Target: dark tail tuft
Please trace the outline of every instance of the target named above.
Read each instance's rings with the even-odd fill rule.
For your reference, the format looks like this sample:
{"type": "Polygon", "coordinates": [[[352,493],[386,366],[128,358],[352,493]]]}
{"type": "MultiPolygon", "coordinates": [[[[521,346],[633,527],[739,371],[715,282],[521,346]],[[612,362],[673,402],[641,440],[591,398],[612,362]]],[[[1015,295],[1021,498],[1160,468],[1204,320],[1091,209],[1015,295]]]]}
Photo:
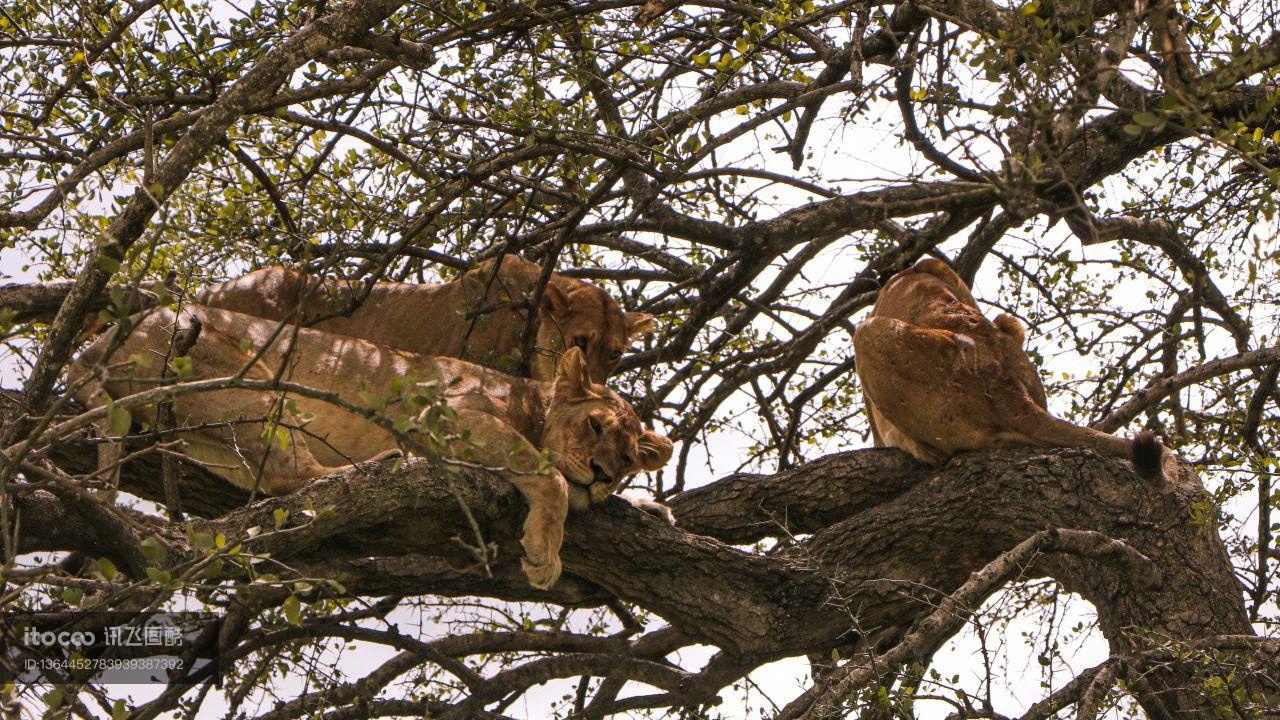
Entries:
{"type": "Polygon", "coordinates": [[[1131,450],[1131,460],[1139,476],[1148,479],[1159,479],[1162,475],[1162,462],[1164,450],[1163,445],[1153,432],[1143,430],[1133,438],[1131,450]]]}

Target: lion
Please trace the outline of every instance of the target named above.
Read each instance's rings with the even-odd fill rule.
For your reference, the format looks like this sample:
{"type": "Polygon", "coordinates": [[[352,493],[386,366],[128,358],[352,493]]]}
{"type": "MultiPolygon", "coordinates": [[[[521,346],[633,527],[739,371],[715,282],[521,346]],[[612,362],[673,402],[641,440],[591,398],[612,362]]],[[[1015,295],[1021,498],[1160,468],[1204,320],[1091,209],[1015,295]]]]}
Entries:
{"type": "MultiPolygon", "coordinates": [[[[320,280],[277,266],[254,271],[242,277],[203,289],[195,296],[196,303],[278,321],[295,317],[300,324],[341,335],[359,338],[423,355],[460,358],[515,375],[522,366],[522,336],[528,321],[527,307],[541,276],[543,267],[510,254],[486,261],[452,282],[433,285],[389,282],[365,283],[328,278],[320,280]]],[[[616,369],[630,341],[657,328],[651,314],[624,311],[608,293],[596,286],[553,272],[542,296],[534,356],[530,359],[529,376],[542,381],[554,380],[556,355],[571,346],[583,350],[593,382],[602,382],[616,369]]]]}
{"type": "MultiPolygon", "coordinates": [[[[661,469],[672,456],[671,440],[643,427],[632,407],[613,391],[591,380],[583,351],[572,346],[559,358],[553,382],[518,378],[456,358],[422,356],[362,340],[305,328],[281,334],[273,321],[220,309],[189,305],[179,313],[161,306],[132,317],[135,327],[112,357],[129,359],[114,364],[105,355],[113,345],[109,334],[92,343],[73,364],[69,376],[77,398],[93,407],[113,402],[128,408],[128,395],[157,386],[174,333],[187,333],[189,379],[241,376],[248,380],[269,382],[276,378],[353,402],[364,393],[393,393],[381,400],[383,418],[420,439],[412,425],[434,408],[450,435],[440,451],[442,457],[501,468],[530,504],[522,539],[524,568],[532,585],[544,589],[554,584],[561,571],[559,555],[566,513],[602,501],[633,473],[661,469]],[[416,389],[433,389],[452,412],[440,414],[437,406],[412,399],[416,389]]],[[[236,388],[174,395],[171,408],[175,417],[187,455],[235,485],[279,496],[293,491],[316,478],[348,469],[356,462],[387,457],[399,448],[394,432],[359,415],[302,392],[236,388]]],[[[106,467],[120,454],[119,443],[104,443],[100,466],[106,467]]],[[[155,409],[134,409],[133,419],[153,424],[155,409]]]]}
{"type": "Polygon", "coordinates": [[[1084,446],[1105,454],[1130,459],[1141,477],[1160,477],[1165,453],[1163,445],[1148,431],[1128,440],[1058,419],[1048,412],[1044,389],[1036,370],[1024,351],[1025,331],[1016,319],[1004,313],[991,322],[981,314],[967,285],[944,261],[928,258],[892,277],[884,286],[870,316],[856,327],[854,349],[875,445],[901,448],[919,460],[935,464],[960,451],[992,447],[1029,446],[1084,446]]]}

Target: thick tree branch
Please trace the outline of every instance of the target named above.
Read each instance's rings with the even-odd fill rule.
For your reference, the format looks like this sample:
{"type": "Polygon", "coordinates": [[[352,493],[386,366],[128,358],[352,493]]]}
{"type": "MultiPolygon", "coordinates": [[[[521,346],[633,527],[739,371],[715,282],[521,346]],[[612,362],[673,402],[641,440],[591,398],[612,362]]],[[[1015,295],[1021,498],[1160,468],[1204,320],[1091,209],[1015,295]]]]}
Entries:
{"type": "MultiPolygon", "coordinates": [[[[886,652],[983,566],[1041,531],[1056,528],[1090,531],[1119,540],[1148,559],[1165,581],[1157,588],[1138,587],[1127,569],[1087,560],[1048,559],[1036,568],[1096,603],[1101,625],[1116,654],[1139,655],[1140,643],[1130,633],[1136,626],[1185,642],[1219,635],[1250,635],[1240,593],[1215,532],[1194,519],[1204,491],[1188,471],[1161,485],[1137,481],[1127,463],[1080,450],[987,452],[965,455],[937,469],[920,465],[891,450],[869,450],[837,455],[773,476],[734,475],[674,499],[673,507],[684,527],[671,527],[616,500],[570,519],[563,556],[568,578],[547,594],[521,587],[516,563],[523,502],[508,482],[486,472],[442,469],[425,461],[369,466],[315,483],[287,497],[265,499],[237,510],[218,480],[201,473],[184,474],[183,506],[226,516],[192,521],[195,529],[228,537],[312,576],[341,578],[351,593],[392,591],[406,577],[417,593],[466,594],[593,605],[615,596],[659,614],[691,639],[763,660],[848,645],[886,652]],[[440,559],[466,559],[456,538],[471,537],[458,497],[500,552],[493,581],[477,569],[465,574],[448,569],[440,559]],[[744,544],[763,537],[811,534],[780,554],[766,557],[739,550],[709,536],[744,544]],[[276,509],[289,512],[283,532],[267,532],[249,540],[249,528],[273,528],[276,509]],[[334,509],[309,520],[306,509],[334,509]],[[407,567],[423,557],[435,558],[416,570],[407,567]]],[[[86,531],[61,534],[59,528],[86,527],[69,508],[41,495],[43,511],[23,516],[24,535],[45,548],[59,540],[65,549],[102,553],[105,546],[86,531]]],[[[1177,688],[1187,681],[1176,668],[1154,667],[1145,676],[1155,691],[1183,705],[1195,703],[1177,688]]],[[[146,498],[164,498],[156,473],[143,465],[126,467],[121,486],[146,498]]],[[[182,533],[153,522],[175,563],[199,557],[182,533]]],[[[61,442],[57,459],[69,473],[87,468],[87,440],[61,442]]]]}
{"type": "Polygon", "coordinates": [[[1157,378],[1100,421],[1092,424],[1093,428],[1113,433],[1135,418],[1146,409],[1181,389],[1212,378],[1244,370],[1261,367],[1280,361],[1280,347],[1269,347],[1210,361],[1172,376],[1157,378]]]}
{"type": "MultiPolygon", "coordinates": [[[[51,322],[73,285],[74,281],[57,281],[44,283],[13,283],[0,286],[0,311],[6,310],[11,313],[13,323],[51,322]]],[[[115,296],[119,295],[129,307],[141,309],[153,305],[156,301],[155,296],[147,292],[134,290],[123,286],[111,286],[92,298],[86,305],[86,312],[95,312],[110,306],[115,296]]]]}

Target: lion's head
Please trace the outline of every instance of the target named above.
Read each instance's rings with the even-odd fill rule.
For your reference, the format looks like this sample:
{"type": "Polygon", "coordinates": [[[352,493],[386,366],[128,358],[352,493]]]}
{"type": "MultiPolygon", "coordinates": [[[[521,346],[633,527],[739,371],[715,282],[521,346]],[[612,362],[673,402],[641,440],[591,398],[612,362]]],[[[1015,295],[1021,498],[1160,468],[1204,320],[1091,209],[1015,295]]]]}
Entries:
{"type": "Polygon", "coordinates": [[[568,278],[556,277],[546,286],[537,345],[542,350],[532,364],[532,376],[541,379],[553,376],[556,371],[556,356],[568,349],[577,348],[582,351],[589,376],[594,383],[602,382],[616,370],[630,342],[639,336],[656,331],[656,324],[651,314],[636,312],[624,312],[619,304],[602,288],[568,278]]]}
{"type": "Polygon", "coordinates": [[[977,309],[976,301],[967,285],[946,263],[935,258],[924,258],[912,267],[896,274],[881,289],[874,311],[875,316],[894,318],[917,325],[930,325],[932,319],[940,313],[957,308],[957,304],[977,309]]]}
{"type": "MultiPolygon", "coordinates": [[[[652,314],[625,311],[603,288],[556,273],[551,275],[541,297],[538,335],[535,343],[537,351],[530,365],[530,374],[534,379],[551,382],[555,377],[558,357],[569,348],[578,347],[583,353],[592,382],[600,383],[609,377],[617,367],[630,343],[641,335],[654,332],[657,326],[652,314]]],[[[513,255],[505,255],[481,263],[469,276],[477,288],[487,286],[497,267],[496,277],[502,287],[495,297],[480,295],[478,301],[482,306],[504,300],[523,301],[529,299],[541,280],[543,266],[513,255]]]]}
{"type": "Polygon", "coordinates": [[[570,505],[579,510],[602,500],[617,489],[623,479],[638,472],[661,469],[672,456],[672,443],[667,437],[643,428],[633,408],[614,392],[590,381],[583,352],[577,347],[572,347],[560,357],[545,422],[542,447],[550,451],[555,464],[570,484],[570,505]]]}

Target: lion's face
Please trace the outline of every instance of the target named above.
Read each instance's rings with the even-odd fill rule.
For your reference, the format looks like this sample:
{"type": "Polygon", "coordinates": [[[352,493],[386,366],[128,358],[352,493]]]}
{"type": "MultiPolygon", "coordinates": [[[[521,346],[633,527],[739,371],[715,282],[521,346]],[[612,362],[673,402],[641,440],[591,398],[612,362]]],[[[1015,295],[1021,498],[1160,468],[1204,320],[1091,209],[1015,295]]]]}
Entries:
{"type": "Polygon", "coordinates": [[[672,456],[672,442],[664,436],[644,429],[631,406],[606,387],[592,383],[588,376],[584,355],[578,347],[571,347],[558,362],[552,398],[546,417],[542,447],[550,451],[557,467],[569,482],[571,506],[578,509],[602,500],[617,489],[622,480],[635,473],[660,469],[672,456]]]}
{"type": "Polygon", "coordinates": [[[547,285],[537,344],[541,351],[533,362],[532,376],[539,379],[551,379],[556,371],[556,357],[575,346],[582,352],[591,381],[599,384],[608,378],[617,367],[631,341],[640,335],[652,332],[657,328],[652,316],[645,313],[627,312],[604,290],[588,284],[575,282],[553,283],[547,285]]]}

